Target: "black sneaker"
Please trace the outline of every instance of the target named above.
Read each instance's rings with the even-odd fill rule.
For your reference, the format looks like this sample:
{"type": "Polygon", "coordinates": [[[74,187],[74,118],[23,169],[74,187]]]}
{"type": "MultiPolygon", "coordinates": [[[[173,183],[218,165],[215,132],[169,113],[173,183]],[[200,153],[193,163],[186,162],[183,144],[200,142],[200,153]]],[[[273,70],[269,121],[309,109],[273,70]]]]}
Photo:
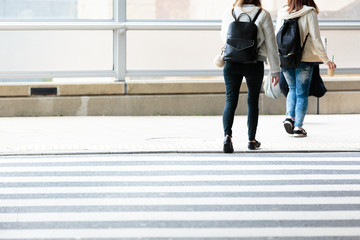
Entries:
{"type": "Polygon", "coordinates": [[[234,151],[232,142],[231,137],[227,136],[226,136],[224,140],[223,152],[226,153],[233,153],[234,151]]]}
{"type": "Polygon", "coordinates": [[[255,140],[255,142],[249,142],[248,145],[248,149],[251,150],[255,150],[259,148],[260,148],[261,144],[261,143],[255,140]]]}
{"type": "Polygon", "coordinates": [[[294,130],[293,133],[295,137],[306,137],[307,135],[307,131],[306,133],[305,129],[300,129],[302,130],[294,130]]]}
{"type": "Polygon", "coordinates": [[[291,118],[287,118],[283,121],[284,127],[285,129],[288,134],[293,134],[294,126],[294,122],[291,118]]]}

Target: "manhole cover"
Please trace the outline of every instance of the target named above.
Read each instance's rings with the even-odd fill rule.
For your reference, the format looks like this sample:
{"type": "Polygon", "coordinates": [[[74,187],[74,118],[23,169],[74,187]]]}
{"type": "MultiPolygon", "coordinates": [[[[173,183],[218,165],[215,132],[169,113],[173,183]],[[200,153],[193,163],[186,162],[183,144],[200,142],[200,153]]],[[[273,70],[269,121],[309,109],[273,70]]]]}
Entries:
{"type": "Polygon", "coordinates": [[[158,137],[154,138],[150,138],[145,140],[148,141],[162,143],[174,143],[187,142],[185,143],[194,142],[198,143],[201,142],[212,142],[216,140],[214,139],[207,138],[189,137],[158,137]]]}

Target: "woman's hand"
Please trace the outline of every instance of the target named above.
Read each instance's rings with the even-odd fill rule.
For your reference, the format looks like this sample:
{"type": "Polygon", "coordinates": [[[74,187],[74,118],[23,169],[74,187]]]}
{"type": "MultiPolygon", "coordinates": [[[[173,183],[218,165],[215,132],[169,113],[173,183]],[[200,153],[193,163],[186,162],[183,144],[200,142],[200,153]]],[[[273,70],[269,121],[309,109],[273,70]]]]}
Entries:
{"type": "Polygon", "coordinates": [[[272,84],[273,82],[275,87],[279,82],[280,77],[272,77],[272,84]]]}
{"type": "Polygon", "coordinates": [[[329,69],[336,69],[337,67],[335,63],[331,61],[327,62],[329,63],[325,63],[327,64],[329,69]]]}

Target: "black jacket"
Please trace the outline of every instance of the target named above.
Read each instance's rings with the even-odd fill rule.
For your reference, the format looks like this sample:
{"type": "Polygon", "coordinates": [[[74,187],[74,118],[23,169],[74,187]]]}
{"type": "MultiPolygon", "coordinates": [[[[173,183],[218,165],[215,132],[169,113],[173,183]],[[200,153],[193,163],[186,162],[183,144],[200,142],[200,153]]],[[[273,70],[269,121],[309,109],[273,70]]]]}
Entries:
{"type": "MultiPolygon", "coordinates": [[[[315,65],[313,71],[312,79],[311,83],[309,96],[314,96],[319,98],[323,96],[324,96],[327,91],[327,90],[322,79],[320,75],[320,72],[319,65],[315,65]]],[[[279,82],[281,91],[286,97],[287,95],[289,90],[288,85],[285,78],[283,74],[283,72],[281,72],[280,78],[279,82]]]]}

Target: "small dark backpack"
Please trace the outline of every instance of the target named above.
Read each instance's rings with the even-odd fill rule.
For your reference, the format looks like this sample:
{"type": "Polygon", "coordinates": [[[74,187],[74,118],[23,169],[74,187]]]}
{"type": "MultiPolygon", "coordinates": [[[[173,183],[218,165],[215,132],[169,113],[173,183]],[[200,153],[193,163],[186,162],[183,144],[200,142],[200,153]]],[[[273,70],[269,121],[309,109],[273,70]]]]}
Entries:
{"type": "Polygon", "coordinates": [[[279,31],[276,37],[280,59],[281,67],[292,68],[296,68],[301,62],[303,51],[308,38],[309,34],[307,35],[302,47],[301,44],[299,25],[298,22],[299,18],[294,19],[286,19],[283,25],[279,31]]]}
{"type": "Polygon", "coordinates": [[[237,19],[233,8],[232,13],[235,21],[230,24],[228,29],[227,40],[224,53],[224,61],[235,62],[240,62],[244,63],[251,62],[256,62],[258,54],[257,39],[257,26],[255,23],[262,10],[260,8],[253,20],[251,20],[250,16],[245,13],[241,13],[237,19]],[[242,15],[248,16],[251,22],[241,22],[240,19],[242,15]]]}

